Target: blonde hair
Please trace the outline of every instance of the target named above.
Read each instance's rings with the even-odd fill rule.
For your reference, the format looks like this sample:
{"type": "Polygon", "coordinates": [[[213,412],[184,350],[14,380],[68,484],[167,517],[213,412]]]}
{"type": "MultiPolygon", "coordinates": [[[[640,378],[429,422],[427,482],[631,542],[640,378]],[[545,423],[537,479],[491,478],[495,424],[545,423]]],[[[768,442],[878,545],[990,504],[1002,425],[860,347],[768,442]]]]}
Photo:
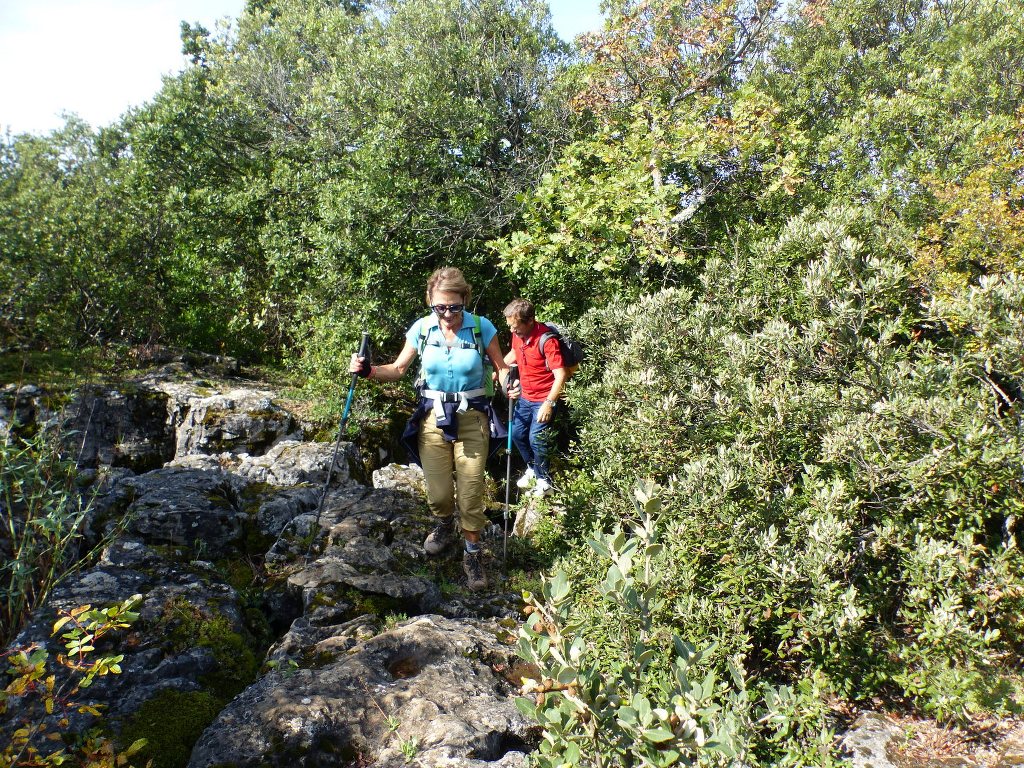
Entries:
{"type": "Polygon", "coordinates": [[[426,302],[429,306],[432,302],[432,294],[436,291],[458,293],[462,298],[464,304],[469,304],[471,297],[472,287],[466,280],[461,270],[454,267],[442,267],[433,272],[427,282],[426,302]]]}

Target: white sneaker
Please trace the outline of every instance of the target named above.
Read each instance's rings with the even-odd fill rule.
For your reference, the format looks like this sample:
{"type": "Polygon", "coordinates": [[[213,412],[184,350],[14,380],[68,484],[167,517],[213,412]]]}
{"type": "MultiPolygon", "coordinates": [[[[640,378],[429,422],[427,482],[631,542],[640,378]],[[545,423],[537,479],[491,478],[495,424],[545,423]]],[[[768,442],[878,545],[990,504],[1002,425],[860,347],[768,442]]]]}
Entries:
{"type": "Polygon", "coordinates": [[[533,469],[528,467],[524,473],[516,482],[517,487],[521,489],[526,489],[532,486],[536,478],[533,469]]]}
{"type": "Polygon", "coordinates": [[[533,488],[530,492],[530,495],[537,497],[542,497],[554,491],[550,482],[542,478],[537,477],[533,488]]]}

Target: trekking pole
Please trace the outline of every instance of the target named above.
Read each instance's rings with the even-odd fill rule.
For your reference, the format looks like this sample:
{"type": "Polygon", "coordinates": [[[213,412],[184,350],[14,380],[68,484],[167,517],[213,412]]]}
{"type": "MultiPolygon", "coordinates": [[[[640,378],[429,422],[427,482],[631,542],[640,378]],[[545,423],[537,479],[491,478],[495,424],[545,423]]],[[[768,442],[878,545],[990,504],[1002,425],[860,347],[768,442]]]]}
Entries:
{"type": "MultiPolygon", "coordinates": [[[[317,531],[328,489],[332,478],[334,466],[336,462],[343,434],[349,417],[355,389],[359,374],[353,372],[340,422],[331,462],[329,466],[327,476],[319,501],[316,516],[311,532],[310,540],[305,557],[308,560],[317,531]]],[[[370,334],[363,331],[358,356],[365,359],[370,356],[370,334]]]]}
{"type": "MultiPolygon", "coordinates": [[[[503,558],[503,571],[507,571],[507,543],[509,531],[509,518],[511,474],[511,462],[514,400],[509,396],[508,401],[508,419],[506,465],[506,481],[504,515],[503,558]]],[[[517,364],[513,363],[509,367],[509,372],[507,378],[506,393],[513,387],[519,376],[517,364]]]]}

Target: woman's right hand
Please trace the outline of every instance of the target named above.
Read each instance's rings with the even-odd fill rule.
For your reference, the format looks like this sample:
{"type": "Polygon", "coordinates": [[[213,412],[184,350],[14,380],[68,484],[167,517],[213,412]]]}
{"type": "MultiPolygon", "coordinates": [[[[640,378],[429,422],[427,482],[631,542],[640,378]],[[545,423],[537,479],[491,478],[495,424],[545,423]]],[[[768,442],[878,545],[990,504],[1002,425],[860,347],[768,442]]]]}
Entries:
{"type": "Polygon", "coordinates": [[[351,358],[349,372],[364,378],[369,377],[371,367],[368,359],[360,357],[356,354],[353,354],[351,358]]]}

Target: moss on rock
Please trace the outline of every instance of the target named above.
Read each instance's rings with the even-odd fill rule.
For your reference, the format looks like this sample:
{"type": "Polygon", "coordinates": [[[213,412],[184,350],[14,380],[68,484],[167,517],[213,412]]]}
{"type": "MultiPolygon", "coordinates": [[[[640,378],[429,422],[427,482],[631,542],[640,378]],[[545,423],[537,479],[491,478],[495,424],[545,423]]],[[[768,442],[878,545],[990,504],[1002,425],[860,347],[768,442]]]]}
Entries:
{"type": "Polygon", "coordinates": [[[202,691],[184,692],[171,689],[165,689],[146,702],[124,722],[118,739],[123,748],[139,739],[145,739],[147,744],[138,755],[141,764],[151,759],[153,768],[182,768],[188,764],[193,746],[227,703],[211,693],[202,691]]]}
{"type": "Polygon", "coordinates": [[[169,602],[165,609],[166,625],[165,629],[172,651],[179,653],[192,648],[206,648],[211,652],[216,662],[216,671],[200,679],[208,692],[225,701],[229,700],[257,677],[259,666],[254,649],[256,642],[252,637],[237,631],[226,617],[218,613],[205,610],[182,598],[178,598],[169,602]]]}

